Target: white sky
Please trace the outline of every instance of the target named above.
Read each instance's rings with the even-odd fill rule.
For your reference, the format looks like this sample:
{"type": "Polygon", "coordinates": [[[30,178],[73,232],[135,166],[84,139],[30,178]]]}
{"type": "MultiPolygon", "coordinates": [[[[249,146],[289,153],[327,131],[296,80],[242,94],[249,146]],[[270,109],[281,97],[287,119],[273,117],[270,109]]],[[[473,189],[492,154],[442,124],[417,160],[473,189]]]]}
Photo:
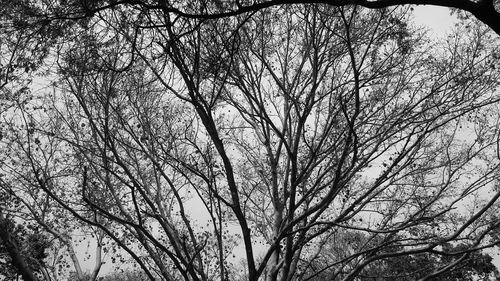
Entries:
{"type": "Polygon", "coordinates": [[[429,35],[433,35],[443,37],[450,31],[454,24],[457,20],[456,17],[451,15],[449,8],[440,7],[425,5],[414,6],[415,21],[417,25],[422,26],[429,28],[429,35]]]}

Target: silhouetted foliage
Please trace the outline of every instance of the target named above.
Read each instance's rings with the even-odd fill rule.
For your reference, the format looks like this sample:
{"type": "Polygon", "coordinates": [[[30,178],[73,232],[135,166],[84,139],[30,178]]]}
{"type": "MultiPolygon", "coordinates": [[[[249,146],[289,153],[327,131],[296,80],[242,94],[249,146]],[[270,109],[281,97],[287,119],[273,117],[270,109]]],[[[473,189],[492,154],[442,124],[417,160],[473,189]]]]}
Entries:
{"type": "Polygon", "coordinates": [[[6,218],[0,219],[0,257],[0,271],[3,276],[4,280],[19,280],[19,276],[23,275],[24,268],[20,268],[19,261],[15,261],[16,258],[21,258],[27,265],[29,269],[36,275],[42,276],[42,270],[44,270],[45,264],[45,259],[47,256],[46,250],[50,247],[50,243],[44,235],[35,229],[25,227],[21,225],[17,225],[13,220],[6,218]],[[8,248],[13,248],[17,253],[13,252],[13,250],[8,248]],[[8,237],[8,241],[4,239],[8,237]],[[15,255],[19,255],[19,257],[15,257],[15,255]]]}

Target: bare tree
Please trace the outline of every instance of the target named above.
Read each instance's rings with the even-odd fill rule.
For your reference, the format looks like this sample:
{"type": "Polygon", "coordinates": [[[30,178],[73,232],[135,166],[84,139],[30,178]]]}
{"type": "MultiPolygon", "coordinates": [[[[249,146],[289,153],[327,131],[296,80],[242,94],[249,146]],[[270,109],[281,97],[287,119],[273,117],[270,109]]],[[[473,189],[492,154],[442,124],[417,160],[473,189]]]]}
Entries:
{"type": "MultiPolygon", "coordinates": [[[[485,216],[489,222],[485,225],[478,220],[497,199],[480,203],[474,199],[478,211],[459,219],[453,209],[467,200],[479,196],[481,188],[491,189],[496,177],[496,161],[489,157],[473,182],[462,179],[472,172],[467,166],[486,150],[495,147],[496,136],[485,143],[481,133],[468,144],[455,131],[464,125],[463,116],[497,101],[495,96],[489,94],[477,104],[469,96],[457,95],[456,88],[487,79],[495,89],[489,59],[474,61],[483,45],[481,41],[462,50],[454,42],[452,57],[441,57],[438,61],[418,45],[419,35],[414,37],[399,14],[387,12],[363,14],[363,11],[339,9],[336,15],[331,9],[281,8],[263,13],[249,21],[240,34],[243,42],[231,68],[207,85],[227,84],[214,93],[220,93],[220,103],[205,99],[206,88],[193,88],[192,100],[205,110],[207,132],[213,127],[212,139],[223,156],[233,147],[240,153],[233,163],[226,163],[225,172],[232,171],[238,183],[234,188],[246,217],[267,242],[268,248],[254,273],[257,277],[264,273],[271,279],[309,278],[301,274],[300,268],[308,267],[310,260],[306,253],[322,254],[324,242],[343,229],[367,233],[355,248],[331,260],[327,267],[334,267],[332,279],[354,279],[369,264],[388,257],[423,252],[451,254],[435,250],[446,241],[468,240],[469,250],[479,247],[487,233],[496,227],[495,217],[485,216]],[[458,65],[458,52],[469,52],[467,64],[478,66],[473,72],[456,69],[451,73],[449,65],[458,65]],[[211,121],[209,117],[225,110],[237,112],[224,118],[211,121]],[[404,245],[399,252],[391,250],[396,245],[404,245]]],[[[493,117],[490,129],[482,128],[493,134],[496,122],[493,117]]],[[[217,43],[221,46],[231,41],[223,37],[217,43]]],[[[248,262],[249,275],[252,280],[252,262],[248,262]]],[[[251,243],[247,248],[247,255],[253,250],[251,243]]],[[[490,90],[473,86],[477,90],[490,90]]]]}
{"type": "Polygon", "coordinates": [[[98,1],[76,10],[69,18],[85,18],[72,37],[59,45],[58,69],[61,80],[38,132],[46,141],[37,140],[27,130],[28,148],[20,150],[31,173],[27,175],[38,189],[81,222],[86,223],[125,252],[151,280],[231,280],[240,277],[246,280],[311,280],[325,273],[330,280],[357,280],[379,263],[399,257],[424,254],[442,261],[424,280],[455,268],[473,252],[498,244],[494,231],[498,228],[498,112],[498,50],[487,31],[479,25],[466,32],[457,32],[439,46],[407,24],[407,9],[366,10],[359,7],[334,7],[327,5],[266,5],[271,7],[215,14],[213,20],[179,11],[225,11],[233,6],[203,3],[173,9],[166,4],[135,3],[128,7],[124,1],[102,6],[98,1]],[[66,159],[58,163],[45,161],[43,143],[57,143],[59,147],[50,159],[66,159]],[[245,270],[239,268],[239,259],[245,262],[245,270]]]}

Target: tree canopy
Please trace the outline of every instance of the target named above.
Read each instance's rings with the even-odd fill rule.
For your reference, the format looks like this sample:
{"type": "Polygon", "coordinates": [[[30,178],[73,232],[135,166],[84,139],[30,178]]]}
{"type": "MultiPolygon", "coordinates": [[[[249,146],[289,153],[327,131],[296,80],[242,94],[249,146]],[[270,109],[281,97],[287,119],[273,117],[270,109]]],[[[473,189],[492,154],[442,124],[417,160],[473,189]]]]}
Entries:
{"type": "MultiPolygon", "coordinates": [[[[137,267],[137,274],[153,280],[390,280],[401,278],[428,280],[462,278],[492,278],[498,274],[484,250],[499,244],[500,94],[500,48],[497,21],[490,21],[485,11],[496,13],[497,1],[434,1],[471,12],[484,24],[465,18],[445,40],[437,42],[411,23],[411,9],[392,5],[407,3],[392,1],[328,1],[324,3],[213,1],[24,1],[3,4],[0,17],[1,85],[0,189],[20,203],[13,209],[8,201],[0,202],[0,214],[38,225],[53,242],[44,273],[45,280],[65,279],[73,271],[77,279],[97,280],[106,254],[113,262],[137,267]],[[77,234],[95,240],[95,267],[89,275],[82,269],[74,247],[77,234]]],[[[30,267],[17,267],[29,275],[30,267]]]]}

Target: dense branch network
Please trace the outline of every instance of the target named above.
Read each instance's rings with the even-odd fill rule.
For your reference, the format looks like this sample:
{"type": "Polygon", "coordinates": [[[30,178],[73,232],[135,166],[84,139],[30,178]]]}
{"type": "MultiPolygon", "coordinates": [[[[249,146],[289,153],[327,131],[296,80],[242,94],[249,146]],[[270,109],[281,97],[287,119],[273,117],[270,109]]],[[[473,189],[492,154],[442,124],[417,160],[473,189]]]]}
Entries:
{"type": "Polygon", "coordinates": [[[408,25],[409,9],[382,9],[390,6],[408,4],[431,4],[468,10],[496,31],[494,1],[255,1],[65,1],[13,21],[22,29],[37,27],[37,14],[49,24],[72,25],[58,34],[66,40],[52,40],[58,63],[47,67],[55,69],[52,93],[17,92],[15,108],[2,116],[5,133],[1,141],[4,157],[1,168],[19,196],[33,194],[33,201],[23,205],[37,209],[38,197],[63,210],[83,226],[95,228],[114,244],[101,247],[119,248],[153,280],[354,280],[363,276],[391,278],[427,278],[460,267],[472,254],[498,244],[500,185],[498,97],[500,52],[488,29],[481,24],[449,36],[442,49],[435,48],[425,34],[408,25]],[[421,260],[426,261],[427,268],[410,267],[421,260]],[[298,3],[321,3],[329,5],[302,5],[298,3]],[[243,266],[236,263],[239,250],[243,266]]]}

